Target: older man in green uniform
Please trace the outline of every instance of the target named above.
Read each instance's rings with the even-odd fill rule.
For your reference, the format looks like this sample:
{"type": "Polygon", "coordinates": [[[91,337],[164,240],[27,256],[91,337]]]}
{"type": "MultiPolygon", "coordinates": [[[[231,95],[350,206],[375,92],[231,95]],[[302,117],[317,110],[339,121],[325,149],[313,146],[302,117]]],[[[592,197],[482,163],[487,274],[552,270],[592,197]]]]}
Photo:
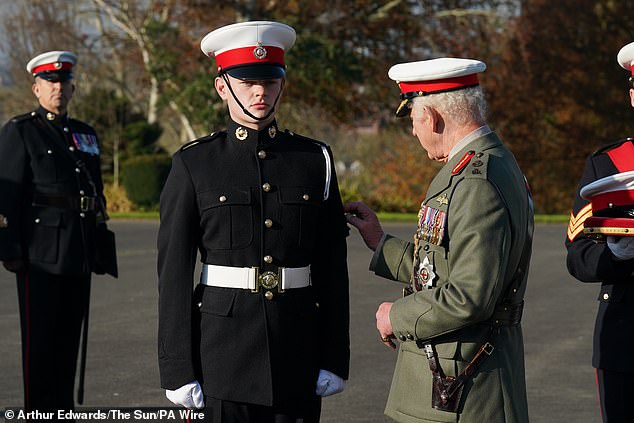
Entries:
{"type": "Polygon", "coordinates": [[[401,299],[381,304],[376,315],[381,340],[392,348],[399,341],[397,363],[385,413],[398,422],[528,422],[522,332],[520,324],[530,256],[533,226],[532,204],[525,180],[513,156],[485,122],[485,100],[477,78],[486,67],[483,62],[468,59],[442,58],[395,65],[389,71],[389,77],[399,83],[402,101],[396,116],[410,116],[414,134],[431,159],[445,163],[429,187],[419,213],[418,227],[411,243],[384,233],[376,216],[364,203],[356,202],[345,204],[349,223],[358,228],[369,248],[375,251],[370,267],[377,275],[408,284],[401,299]]]}

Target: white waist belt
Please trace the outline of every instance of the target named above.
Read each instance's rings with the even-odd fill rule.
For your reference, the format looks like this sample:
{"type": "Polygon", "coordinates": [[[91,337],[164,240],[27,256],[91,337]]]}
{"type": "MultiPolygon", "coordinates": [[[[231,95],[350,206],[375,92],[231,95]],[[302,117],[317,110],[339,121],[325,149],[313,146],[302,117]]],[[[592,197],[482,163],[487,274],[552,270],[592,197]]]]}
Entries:
{"type": "Polygon", "coordinates": [[[278,268],[278,273],[268,271],[260,272],[259,268],[237,267],[204,264],[201,273],[200,283],[209,286],[244,289],[249,289],[255,291],[261,286],[267,289],[271,289],[281,284],[281,290],[307,287],[311,285],[310,274],[310,266],[295,268],[278,268]]]}

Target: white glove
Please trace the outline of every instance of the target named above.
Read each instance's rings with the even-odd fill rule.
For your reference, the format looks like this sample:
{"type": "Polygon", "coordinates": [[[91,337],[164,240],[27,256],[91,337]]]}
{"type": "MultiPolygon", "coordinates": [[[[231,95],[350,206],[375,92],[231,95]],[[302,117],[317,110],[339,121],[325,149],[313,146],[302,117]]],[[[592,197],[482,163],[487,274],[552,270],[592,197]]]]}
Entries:
{"type": "Polygon", "coordinates": [[[198,381],[193,381],[175,390],[166,390],[166,397],[174,404],[190,409],[200,409],[204,408],[204,398],[202,390],[198,381]]]}
{"type": "Polygon", "coordinates": [[[322,397],[329,396],[341,392],[345,389],[345,382],[342,378],[335,374],[329,371],[321,369],[319,373],[317,382],[316,387],[316,394],[322,397]]]}
{"type": "Polygon", "coordinates": [[[625,236],[621,237],[609,236],[607,238],[607,245],[610,250],[615,257],[619,260],[628,260],[634,258],[634,237],[625,236]]]}

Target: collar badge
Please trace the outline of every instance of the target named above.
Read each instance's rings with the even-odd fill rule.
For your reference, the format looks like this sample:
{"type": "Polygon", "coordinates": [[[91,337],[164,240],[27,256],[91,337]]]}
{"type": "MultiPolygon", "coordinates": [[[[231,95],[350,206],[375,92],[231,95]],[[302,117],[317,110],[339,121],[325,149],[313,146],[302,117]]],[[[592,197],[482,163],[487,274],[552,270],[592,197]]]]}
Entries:
{"type": "Polygon", "coordinates": [[[46,118],[50,121],[51,121],[55,120],[56,116],[54,113],[50,112],[49,111],[46,115],[46,118]]]}
{"type": "Polygon", "coordinates": [[[277,134],[277,130],[275,126],[272,126],[268,128],[268,132],[269,136],[271,139],[275,138],[276,134],[277,134]]]}
{"type": "Polygon", "coordinates": [[[243,127],[238,127],[235,132],[235,135],[238,140],[242,141],[247,139],[248,135],[248,130],[243,127]]]}
{"type": "Polygon", "coordinates": [[[7,228],[8,226],[8,219],[4,215],[0,214],[0,229],[7,228]]]}

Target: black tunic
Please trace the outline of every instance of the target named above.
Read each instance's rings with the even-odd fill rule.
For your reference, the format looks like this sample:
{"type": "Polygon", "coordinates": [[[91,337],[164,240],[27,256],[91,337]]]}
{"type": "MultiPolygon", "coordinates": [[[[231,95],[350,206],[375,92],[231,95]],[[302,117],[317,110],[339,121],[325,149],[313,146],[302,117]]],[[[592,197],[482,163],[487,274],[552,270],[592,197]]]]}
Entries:
{"type": "Polygon", "coordinates": [[[319,369],[327,369],[347,380],[349,365],[349,305],[345,239],[348,233],[330,150],[325,144],[277,129],[275,122],[261,131],[243,128],[230,120],[227,132],[219,132],[190,143],[174,155],[171,172],[161,195],[161,222],[158,239],[159,309],[159,360],[162,387],[173,390],[196,379],[202,384],[204,395],[223,400],[268,405],[304,400],[313,397],[319,369]],[[192,289],[197,251],[203,263],[239,267],[259,267],[263,271],[286,267],[311,266],[312,286],[288,290],[267,301],[262,290],[255,294],[247,290],[199,285],[192,289]],[[266,263],[265,256],[273,258],[271,263],[266,263]],[[264,225],[268,218],[273,225],[264,225]]]}
{"type": "Polygon", "coordinates": [[[618,261],[614,257],[605,243],[598,243],[582,234],[583,222],[591,213],[590,201],[581,198],[580,191],[583,186],[602,178],[619,172],[607,153],[612,149],[619,147],[624,142],[619,142],[600,150],[588,158],[577,190],[565,245],[568,251],[567,264],[570,274],[582,282],[601,282],[601,288],[598,296],[599,306],[595,327],[593,346],[593,367],[620,372],[634,372],[634,361],[631,354],[634,349],[634,260],[618,261]]]}
{"type": "Polygon", "coordinates": [[[94,211],[80,214],[80,210],[40,204],[48,201],[37,201],[37,197],[72,199],[77,200],[80,196],[99,197],[104,202],[99,153],[97,141],[95,130],[83,122],[63,116],[54,116],[41,107],[37,111],[13,118],[0,131],[0,213],[5,223],[0,230],[0,257],[2,261],[20,259],[28,260],[30,266],[52,274],[89,275],[94,266],[94,244],[96,224],[94,211]],[[78,148],[75,139],[84,142],[86,153],[78,148]],[[86,165],[80,169],[75,163],[79,159],[86,165]],[[47,115],[55,119],[49,121],[47,115]]]}

